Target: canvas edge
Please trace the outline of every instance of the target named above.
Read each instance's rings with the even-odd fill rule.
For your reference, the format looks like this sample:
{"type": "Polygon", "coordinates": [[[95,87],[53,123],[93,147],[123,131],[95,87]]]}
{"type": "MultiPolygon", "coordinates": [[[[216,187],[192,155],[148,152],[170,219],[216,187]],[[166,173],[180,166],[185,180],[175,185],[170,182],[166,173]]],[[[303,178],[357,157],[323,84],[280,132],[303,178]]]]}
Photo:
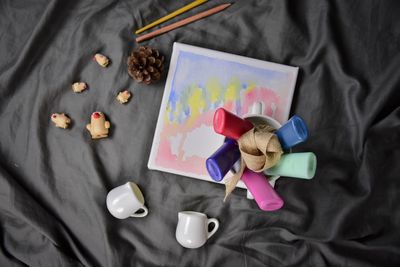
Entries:
{"type": "Polygon", "coordinates": [[[200,47],[185,44],[176,42],[173,44],[179,46],[181,52],[182,51],[191,52],[199,55],[212,57],[225,60],[239,63],[252,66],[253,67],[257,67],[265,69],[272,69],[278,71],[284,71],[292,73],[294,75],[295,81],[297,80],[298,66],[291,66],[287,65],[248,57],[229,53],[200,47]]]}
{"type": "MultiPolygon", "coordinates": [[[[292,73],[291,71],[292,76],[293,74],[293,80],[292,78],[291,83],[289,86],[290,91],[290,95],[288,97],[289,104],[285,110],[285,112],[284,112],[286,120],[290,119],[289,118],[290,112],[292,105],[293,98],[296,84],[298,75],[299,67],[291,67],[294,68],[292,73]]],[[[286,122],[280,122],[282,125],[286,122]]]]}
{"type": "Polygon", "coordinates": [[[179,49],[179,45],[175,42],[174,42],[171,56],[169,69],[163,95],[161,104],[159,109],[159,113],[154,134],[153,139],[152,145],[147,166],[150,169],[157,169],[157,166],[154,161],[155,161],[156,152],[158,149],[160,140],[159,137],[160,132],[164,124],[162,118],[165,112],[165,110],[171,90],[172,81],[174,77],[176,69],[176,65],[180,50],[179,49]]]}

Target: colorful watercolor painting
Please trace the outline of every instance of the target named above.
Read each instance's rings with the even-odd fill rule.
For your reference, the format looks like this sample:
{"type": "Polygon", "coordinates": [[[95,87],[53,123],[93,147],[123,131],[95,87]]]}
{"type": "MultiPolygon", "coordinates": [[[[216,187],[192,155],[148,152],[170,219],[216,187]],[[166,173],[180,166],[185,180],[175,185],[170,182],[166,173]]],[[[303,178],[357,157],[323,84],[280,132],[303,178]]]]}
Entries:
{"type": "Polygon", "coordinates": [[[298,68],[291,67],[234,55],[196,47],[175,43],[165,90],[161,107],[149,162],[149,168],[170,172],[211,181],[205,167],[205,160],[222,144],[224,137],[215,133],[212,126],[213,115],[217,108],[222,107],[240,116],[249,113],[252,105],[256,102],[262,102],[264,107],[264,114],[274,118],[282,123],[288,119],[298,68]]]}

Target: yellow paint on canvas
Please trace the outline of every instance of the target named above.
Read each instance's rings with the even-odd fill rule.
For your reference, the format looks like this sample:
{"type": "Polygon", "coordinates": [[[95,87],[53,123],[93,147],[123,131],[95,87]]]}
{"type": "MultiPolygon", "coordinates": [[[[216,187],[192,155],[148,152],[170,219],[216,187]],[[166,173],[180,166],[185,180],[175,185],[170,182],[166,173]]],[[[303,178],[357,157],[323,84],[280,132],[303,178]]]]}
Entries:
{"type": "Polygon", "coordinates": [[[240,96],[239,97],[240,88],[241,84],[239,79],[235,77],[231,79],[230,83],[229,83],[225,93],[225,101],[236,101],[240,96]]]}
{"type": "Polygon", "coordinates": [[[206,104],[206,102],[203,96],[203,93],[201,88],[196,87],[192,90],[192,94],[189,96],[188,101],[188,105],[190,108],[190,117],[188,123],[191,124],[193,123],[205,108],[206,104]]]}
{"type": "Polygon", "coordinates": [[[182,105],[179,101],[176,105],[176,108],[173,115],[174,115],[174,118],[178,118],[180,113],[182,110],[182,105]]]}
{"type": "Polygon", "coordinates": [[[219,100],[220,100],[222,89],[222,87],[218,79],[216,78],[212,78],[207,81],[206,86],[207,89],[210,94],[210,99],[211,103],[215,103],[219,100]]]}
{"type": "Polygon", "coordinates": [[[169,115],[171,111],[171,109],[170,104],[167,104],[166,111],[163,115],[164,115],[164,122],[168,122],[169,120],[169,115]]]}

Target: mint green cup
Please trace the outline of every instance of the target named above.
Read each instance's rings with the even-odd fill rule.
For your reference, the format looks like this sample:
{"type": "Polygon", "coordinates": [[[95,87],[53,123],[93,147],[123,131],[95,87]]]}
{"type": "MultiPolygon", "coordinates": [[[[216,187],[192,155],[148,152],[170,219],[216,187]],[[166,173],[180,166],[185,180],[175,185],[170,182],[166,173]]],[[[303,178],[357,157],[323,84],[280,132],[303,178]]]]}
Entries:
{"type": "Polygon", "coordinates": [[[291,177],[295,178],[310,179],[314,177],[316,170],[317,163],[317,159],[315,154],[311,152],[305,152],[301,153],[295,153],[283,154],[279,162],[274,166],[270,168],[265,171],[268,175],[273,175],[291,177]]]}

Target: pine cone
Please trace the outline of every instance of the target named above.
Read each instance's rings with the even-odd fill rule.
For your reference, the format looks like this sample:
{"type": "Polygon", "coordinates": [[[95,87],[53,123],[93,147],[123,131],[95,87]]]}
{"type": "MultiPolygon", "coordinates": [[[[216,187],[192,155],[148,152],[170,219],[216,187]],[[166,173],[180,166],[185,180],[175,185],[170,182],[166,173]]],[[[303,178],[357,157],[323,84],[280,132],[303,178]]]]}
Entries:
{"type": "Polygon", "coordinates": [[[148,84],[157,81],[161,78],[161,74],[164,66],[164,56],[160,55],[159,51],[148,46],[140,46],[137,50],[133,51],[128,58],[128,72],[131,77],[138,82],[148,84]]]}

